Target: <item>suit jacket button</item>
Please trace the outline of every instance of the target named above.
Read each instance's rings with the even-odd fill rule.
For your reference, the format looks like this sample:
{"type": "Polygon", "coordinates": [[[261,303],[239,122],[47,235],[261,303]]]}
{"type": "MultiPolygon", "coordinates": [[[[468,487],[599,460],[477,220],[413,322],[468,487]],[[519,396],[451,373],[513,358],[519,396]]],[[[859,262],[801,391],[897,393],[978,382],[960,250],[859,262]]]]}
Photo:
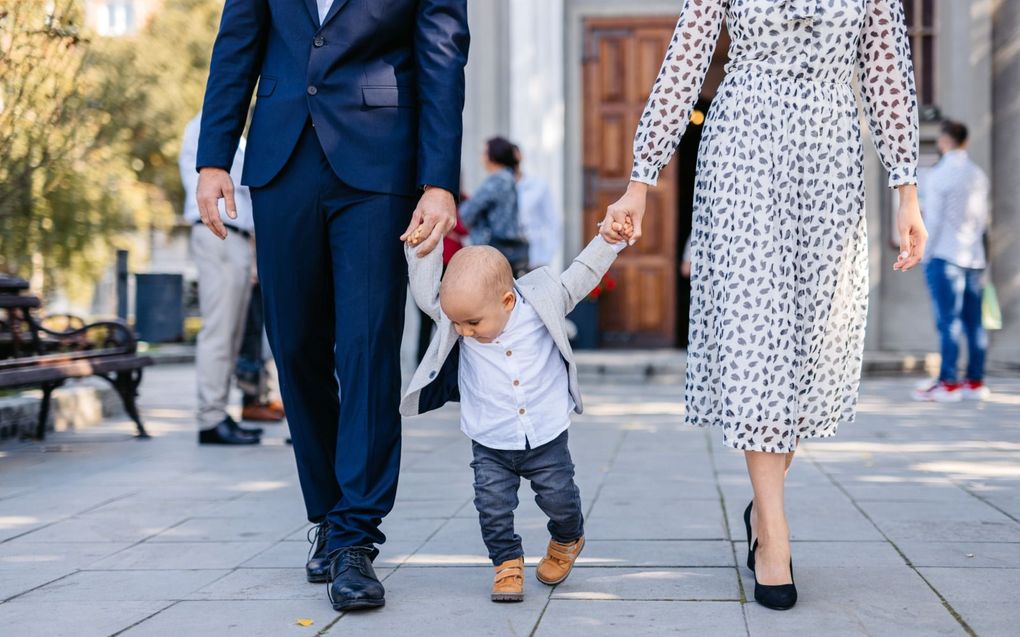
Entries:
{"type": "Polygon", "coordinates": [[[317,88],[314,86],[309,86],[307,89],[307,94],[311,96],[313,96],[317,94],[317,88]]]}
{"type": "Polygon", "coordinates": [[[313,39],[313,46],[317,48],[322,47],[325,43],[324,37],[318,36],[313,39]]]}

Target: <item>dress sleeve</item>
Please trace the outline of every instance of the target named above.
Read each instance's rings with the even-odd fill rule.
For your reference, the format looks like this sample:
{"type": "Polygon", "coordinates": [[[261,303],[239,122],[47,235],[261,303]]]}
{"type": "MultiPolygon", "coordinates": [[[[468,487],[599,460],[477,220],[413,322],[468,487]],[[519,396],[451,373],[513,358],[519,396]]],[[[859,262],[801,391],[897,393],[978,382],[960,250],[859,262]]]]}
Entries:
{"type": "Polygon", "coordinates": [[[889,173],[889,187],[918,183],[916,177],[918,157],[918,114],[913,67],[901,0],[869,0],[858,48],[861,94],[873,141],[880,158],[889,173]]]}
{"type": "Polygon", "coordinates": [[[685,130],[708,70],[725,15],[729,0],[684,0],[682,11],[658,75],[654,83],[634,138],[634,160],[631,179],[654,186],[659,173],[671,158],[685,130]]]}

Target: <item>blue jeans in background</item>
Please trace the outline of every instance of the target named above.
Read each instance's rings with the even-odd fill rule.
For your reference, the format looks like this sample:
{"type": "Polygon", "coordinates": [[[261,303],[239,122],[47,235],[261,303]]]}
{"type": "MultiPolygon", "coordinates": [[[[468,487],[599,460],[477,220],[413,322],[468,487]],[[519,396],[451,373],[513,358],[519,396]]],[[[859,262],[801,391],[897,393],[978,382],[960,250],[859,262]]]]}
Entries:
{"type": "Polygon", "coordinates": [[[941,364],[939,380],[952,383],[957,381],[957,365],[959,354],[961,335],[966,335],[968,346],[968,363],[966,373],[966,380],[983,381],[988,336],[982,326],[982,312],[983,270],[959,267],[943,259],[933,258],[925,265],[925,272],[933,303],[936,326],[940,334],[941,364]]]}
{"type": "Polygon", "coordinates": [[[484,542],[494,565],[522,556],[523,552],[520,536],[514,532],[514,511],[518,504],[518,492],[522,476],[530,480],[537,504],[549,518],[548,529],[552,538],[558,542],[569,543],[583,536],[583,519],[579,490],[574,481],[574,468],[567,444],[569,432],[565,431],[556,438],[540,447],[521,450],[497,450],[473,442],[475,505],[478,512],[484,542]]]}

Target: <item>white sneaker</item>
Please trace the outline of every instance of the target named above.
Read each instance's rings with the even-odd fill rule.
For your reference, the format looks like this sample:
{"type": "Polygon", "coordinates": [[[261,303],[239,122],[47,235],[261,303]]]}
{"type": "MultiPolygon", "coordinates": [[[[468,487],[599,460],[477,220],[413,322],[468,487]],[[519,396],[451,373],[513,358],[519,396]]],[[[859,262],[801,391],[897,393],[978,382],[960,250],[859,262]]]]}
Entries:
{"type": "Polygon", "coordinates": [[[912,392],[911,397],[916,401],[949,403],[962,401],[963,397],[963,385],[959,383],[949,383],[937,380],[928,382],[925,386],[917,388],[912,392]]]}
{"type": "Polygon", "coordinates": [[[991,391],[982,381],[972,381],[968,380],[963,383],[960,390],[964,399],[981,401],[989,398],[991,391]]]}

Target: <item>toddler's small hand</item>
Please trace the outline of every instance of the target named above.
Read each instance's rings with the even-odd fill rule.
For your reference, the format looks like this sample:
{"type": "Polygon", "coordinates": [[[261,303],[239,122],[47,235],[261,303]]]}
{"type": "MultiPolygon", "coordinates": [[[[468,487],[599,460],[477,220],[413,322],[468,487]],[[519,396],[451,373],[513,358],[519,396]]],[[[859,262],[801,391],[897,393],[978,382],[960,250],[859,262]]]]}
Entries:
{"type": "Polygon", "coordinates": [[[413,247],[419,245],[423,241],[425,237],[424,235],[423,226],[419,225],[410,235],[407,240],[407,244],[413,247]]]}
{"type": "Polygon", "coordinates": [[[627,216],[623,223],[618,222],[614,222],[610,225],[613,231],[623,235],[628,241],[633,237],[634,227],[630,216],[627,216]]]}

